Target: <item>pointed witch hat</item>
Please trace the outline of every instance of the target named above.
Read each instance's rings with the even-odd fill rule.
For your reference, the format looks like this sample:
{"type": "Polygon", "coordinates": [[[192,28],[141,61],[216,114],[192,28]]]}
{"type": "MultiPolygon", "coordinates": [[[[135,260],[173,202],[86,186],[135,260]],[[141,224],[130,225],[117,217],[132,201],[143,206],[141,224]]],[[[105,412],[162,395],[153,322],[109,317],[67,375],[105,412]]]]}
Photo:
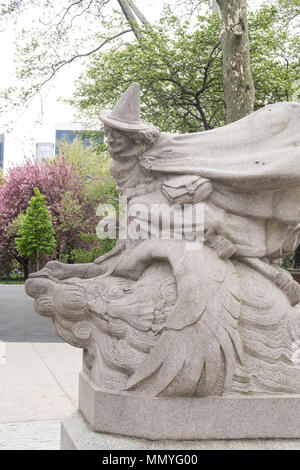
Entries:
{"type": "Polygon", "coordinates": [[[109,111],[105,110],[100,113],[100,120],[105,124],[117,129],[133,131],[147,128],[151,125],[141,120],[140,115],[140,85],[134,81],[127,89],[118,101],[112,110],[109,111]]]}

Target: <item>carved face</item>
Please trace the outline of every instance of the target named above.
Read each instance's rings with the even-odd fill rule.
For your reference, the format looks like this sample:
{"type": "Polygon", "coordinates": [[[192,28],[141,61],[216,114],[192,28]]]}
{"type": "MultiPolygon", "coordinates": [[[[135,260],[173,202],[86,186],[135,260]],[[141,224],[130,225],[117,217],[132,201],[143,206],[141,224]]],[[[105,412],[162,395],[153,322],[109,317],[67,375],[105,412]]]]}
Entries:
{"type": "Polygon", "coordinates": [[[118,157],[123,155],[126,156],[134,143],[129,133],[107,126],[104,127],[104,132],[106,139],[107,146],[110,154],[118,157]]]}

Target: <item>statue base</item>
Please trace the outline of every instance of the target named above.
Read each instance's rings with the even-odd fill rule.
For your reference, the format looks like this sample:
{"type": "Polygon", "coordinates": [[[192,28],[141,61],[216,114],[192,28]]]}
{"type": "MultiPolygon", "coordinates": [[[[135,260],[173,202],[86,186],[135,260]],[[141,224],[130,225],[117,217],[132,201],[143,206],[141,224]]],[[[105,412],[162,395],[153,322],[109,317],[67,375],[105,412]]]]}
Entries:
{"type": "Polygon", "coordinates": [[[116,450],[149,450],[153,451],[168,450],[299,450],[300,446],[300,439],[254,439],[232,440],[196,440],[192,441],[184,440],[163,440],[157,441],[127,437],[123,436],[94,432],[79,411],[77,411],[62,421],[61,428],[61,450],[88,450],[109,451],[110,453],[116,450]]]}
{"type": "Polygon", "coordinates": [[[159,440],[174,440],[185,441],[243,439],[291,439],[300,438],[300,395],[271,395],[239,396],[229,395],[221,397],[187,398],[183,397],[157,398],[146,396],[136,395],[131,392],[109,392],[96,386],[85,374],[81,372],[79,390],[79,408],[82,414],[91,427],[96,440],[100,440],[105,436],[96,433],[106,433],[126,436],[126,443],[129,437],[146,439],[154,441],[159,440]]]}

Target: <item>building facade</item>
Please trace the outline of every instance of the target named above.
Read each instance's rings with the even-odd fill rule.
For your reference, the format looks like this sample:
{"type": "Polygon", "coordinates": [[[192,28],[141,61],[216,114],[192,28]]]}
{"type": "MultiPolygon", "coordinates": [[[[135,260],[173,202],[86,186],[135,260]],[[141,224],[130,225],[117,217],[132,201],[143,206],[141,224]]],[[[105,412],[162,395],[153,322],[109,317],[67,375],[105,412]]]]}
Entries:
{"type": "Polygon", "coordinates": [[[41,160],[46,159],[54,157],[54,144],[52,143],[51,143],[40,142],[36,143],[36,159],[39,161],[43,161],[41,160]]]}
{"type": "MultiPolygon", "coordinates": [[[[55,154],[58,155],[59,151],[59,145],[61,141],[73,142],[76,138],[80,138],[80,134],[83,130],[82,125],[79,123],[57,123],[55,127],[55,154]]],[[[87,138],[82,140],[83,144],[83,145],[88,146],[91,144],[87,138]]]]}

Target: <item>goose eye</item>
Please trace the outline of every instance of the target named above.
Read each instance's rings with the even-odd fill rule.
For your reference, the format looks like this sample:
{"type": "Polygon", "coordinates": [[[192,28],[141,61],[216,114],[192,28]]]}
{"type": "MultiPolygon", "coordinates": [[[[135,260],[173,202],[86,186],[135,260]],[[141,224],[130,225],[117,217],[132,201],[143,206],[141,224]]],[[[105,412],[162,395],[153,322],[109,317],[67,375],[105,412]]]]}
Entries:
{"type": "Polygon", "coordinates": [[[125,294],[125,292],[123,288],[119,287],[115,287],[108,289],[107,293],[107,297],[111,299],[112,298],[114,299],[123,297],[125,294]]]}
{"type": "Polygon", "coordinates": [[[123,291],[127,294],[133,293],[133,289],[129,287],[127,288],[123,288],[123,291]]]}

